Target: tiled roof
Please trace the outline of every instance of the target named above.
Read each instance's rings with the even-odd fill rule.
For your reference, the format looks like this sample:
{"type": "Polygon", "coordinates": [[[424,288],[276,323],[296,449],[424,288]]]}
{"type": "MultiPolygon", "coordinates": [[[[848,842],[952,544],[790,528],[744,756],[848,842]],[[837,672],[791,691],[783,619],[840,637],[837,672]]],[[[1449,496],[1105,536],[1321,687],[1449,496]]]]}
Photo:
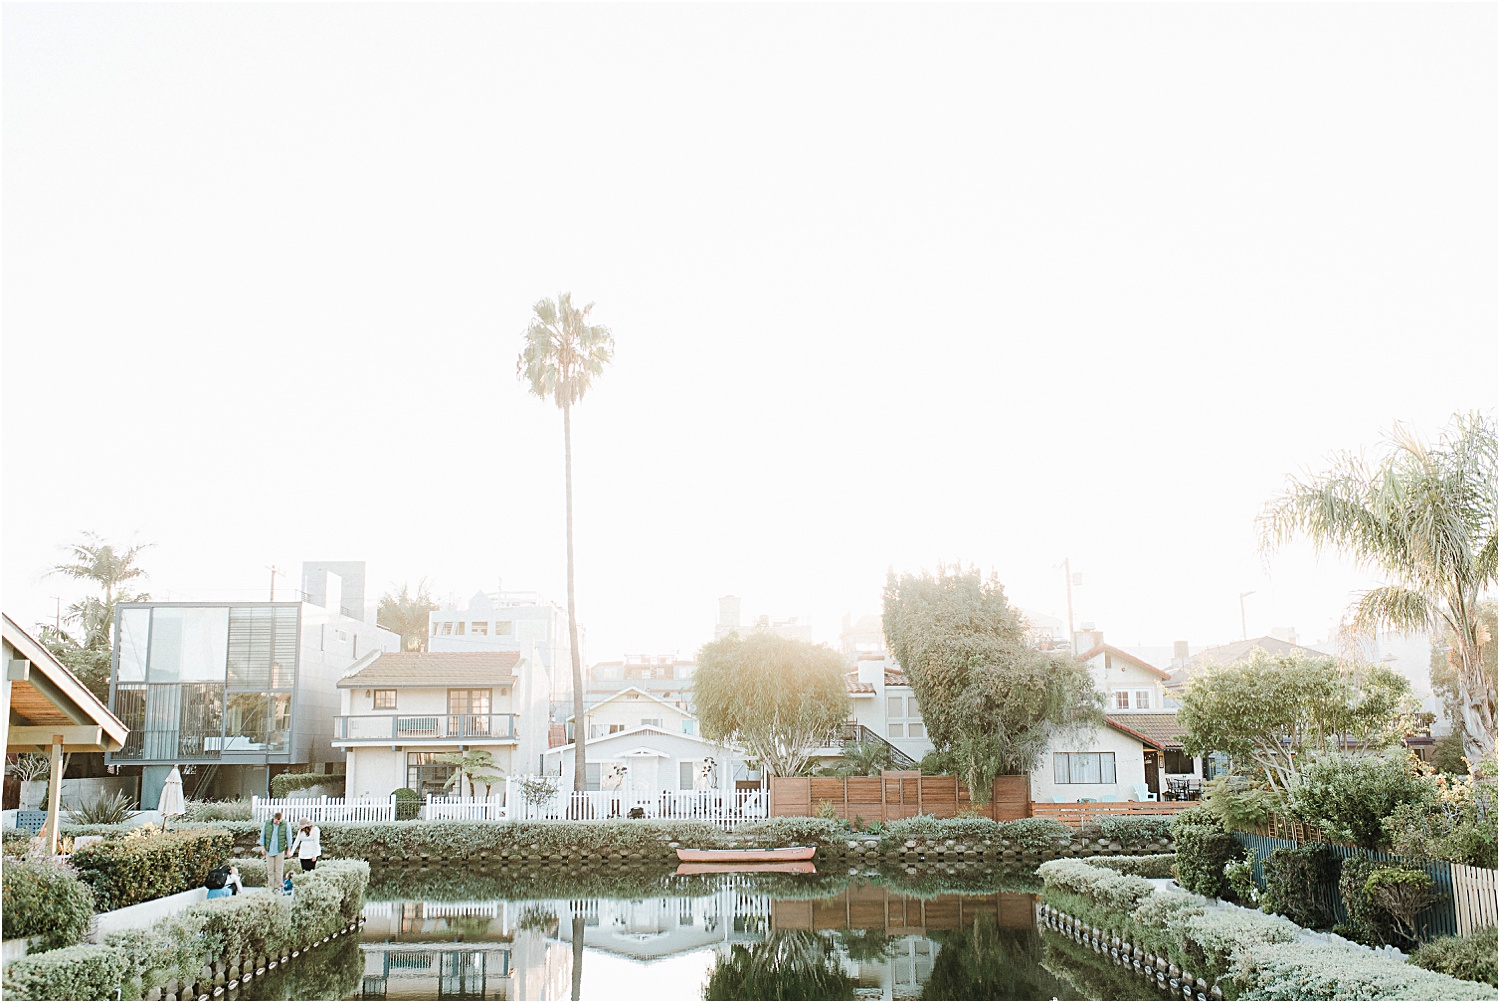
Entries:
{"type": "Polygon", "coordinates": [[[1117,727],[1123,727],[1163,748],[1176,749],[1182,748],[1181,734],[1182,730],[1178,723],[1176,714],[1172,712],[1130,712],[1107,717],[1107,721],[1117,727]]]}
{"type": "Polygon", "coordinates": [[[1195,667],[1211,665],[1231,665],[1247,658],[1253,649],[1258,648],[1273,656],[1301,653],[1311,656],[1320,656],[1324,654],[1308,647],[1267,636],[1229,643],[1200,651],[1189,659],[1190,666],[1195,667]]]}
{"type": "Polygon", "coordinates": [[[1159,749],[1163,748],[1162,743],[1139,731],[1118,719],[1106,716],[1105,723],[1115,729],[1131,736],[1154,748],[1159,749]]]}
{"type": "Polygon", "coordinates": [[[1114,646],[1104,644],[1100,644],[1078,656],[1078,661],[1085,662],[1102,653],[1108,653],[1116,657],[1124,659],[1138,666],[1146,669],[1156,674],[1163,679],[1167,679],[1170,673],[1147,662],[1142,659],[1114,646]]]}
{"type": "Polygon", "coordinates": [[[884,673],[884,682],[887,687],[896,686],[909,686],[910,682],[905,675],[904,670],[897,668],[887,668],[884,673]]]}
{"type": "Polygon", "coordinates": [[[392,687],[439,686],[455,684],[509,683],[520,658],[519,652],[403,652],[381,654],[365,667],[339,680],[338,687],[347,688],[377,686],[392,687]]]}

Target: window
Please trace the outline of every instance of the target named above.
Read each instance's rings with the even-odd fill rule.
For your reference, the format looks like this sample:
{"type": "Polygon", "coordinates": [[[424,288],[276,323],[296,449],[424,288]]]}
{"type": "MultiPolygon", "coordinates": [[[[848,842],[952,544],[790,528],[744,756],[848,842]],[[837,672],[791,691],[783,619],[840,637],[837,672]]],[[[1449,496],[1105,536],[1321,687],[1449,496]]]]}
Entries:
{"type": "Polygon", "coordinates": [[[609,730],[608,734],[614,734],[625,730],[625,726],[622,724],[612,724],[608,726],[609,730]]]}
{"type": "Polygon", "coordinates": [[[698,765],[697,761],[681,761],[679,765],[679,790],[692,790],[695,786],[698,765]]]}
{"type": "Polygon", "coordinates": [[[925,726],[923,722],[917,721],[910,721],[908,724],[908,736],[912,738],[925,738],[925,726]]]}
{"type": "Polygon", "coordinates": [[[448,693],[449,733],[454,736],[488,735],[490,731],[491,689],[450,689],[448,693]]]}
{"type": "Polygon", "coordinates": [[[925,738],[925,726],[921,720],[920,710],[916,697],[887,696],[887,732],[889,738],[925,738]]]}
{"type": "Polygon", "coordinates": [[[460,636],[465,635],[465,623],[460,621],[454,624],[454,634],[460,636]]]}
{"type": "Polygon", "coordinates": [[[586,763],[585,789],[589,791],[599,791],[601,788],[601,764],[597,763],[586,763]]]}
{"type": "Polygon", "coordinates": [[[652,726],[660,728],[662,720],[661,718],[641,718],[641,726],[652,726]]]}
{"type": "Polygon", "coordinates": [[[1115,709],[1124,710],[1130,708],[1130,695],[1129,691],[1123,690],[1117,690],[1114,694],[1114,703],[1115,709]]]}
{"type": "Polygon", "coordinates": [[[692,719],[688,718],[684,718],[681,722],[682,733],[688,735],[694,734],[694,723],[692,719]]]}
{"type": "Polygon", "coordinates": [[[445,622],[440,625],[440,633],[443,635],[451,635],[453,631],[453,624],[450,622],[445,622]]]}
{"type": "Polygon", "coordinates": [[[506,636],[512,634],[514,625],[512,621],[496,621],[494,633],[497,636],[506,636]]]}
{"type": "Polygon", "coordinates": [[[470,633],[474,635],[488,635],[489,631],[487,622],[473,622],[470,626],[470,633]]]}
{"type": "Polygon", "coordinates": [[[1195,774],[1194,758],[1189,756],[1181,749],[1167,749],[1165,753],[1165,772],[1169,774],[1195,774]]]}
{"type": "Polygon", "coordinates": [[[1054,753],[1054,782],[1060,784],[1112,784],[1116,783],[1115,756],[1113,752],[1086,752],[1082,753],[1054,753]]]}
{"type": "Polygon", "coordinates": [[[891,719],[901,719],[905,717],[902,698],[898,696],[887,697],[887,716],[891,719]]]}
{"type": "Polygon", "coordinates": [[[1152,707],[1151,692],[1149,689],[1138,689],[1134,691],[1135,709],[1142,710],[1148,710],[1152,707]]]}
{"type": "Polygon", "coordinates": [[[888,723],[888,731],[891,738],[900,738],[905,737],[905,726],[904,722],[888,723]]]}
{"type": "Polygon", "coordinates": [[[435,758],[442,753],[425,752],[407,753],[407,786],[422,795],[429,794],[440,795],[447,792],[447,781],[456,769],[453,765],[439,762],[435,758]]]}
{"type": "Polygon", "coordinates": [[[122,610],[117,618],[120,654],[118,678],[120,682],[144,682],[146,677],[147,645],[151,612],[149,608],[128,608],[122,610]]]}
{"type": "Polygon", "coordinates": [[[397,706],[397,691],[393,689],[378,689],[373,691],[373,709],[378,710],[395,710],[397,706]]]}

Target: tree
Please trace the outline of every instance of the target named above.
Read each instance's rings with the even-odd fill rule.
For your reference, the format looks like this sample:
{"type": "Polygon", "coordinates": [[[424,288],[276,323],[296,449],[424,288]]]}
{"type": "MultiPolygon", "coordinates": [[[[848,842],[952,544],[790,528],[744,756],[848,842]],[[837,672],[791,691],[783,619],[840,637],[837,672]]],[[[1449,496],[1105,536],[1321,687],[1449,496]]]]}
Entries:
{"type": "Polygon", "coordinates": [[[879,776],[883,770],[889,769],[894,763],[891,747],[882,742],[870,741],[848,742],[843,744],[842,760],[834,765],[828,772],[829,776],[850,777],[879,776]]]}
{"type": "Polygon", "coordinates": [[[1311,656],[1300,653],[1272,657],[1257,647],[1246,661],[1210,669],[1190,683],[1177,717],[1185,750],[1192,755],[1222,754],[1256,765],[1273,789],[1288,790],[1298,782],[1301,766],[1312,754],[1387,747],[1405,735],[1415,707],[1407,680],[1386,666],[1344,667],[1335,656],[1311,656]]]}
{"type": "Polygon", "coordinates": [[[47,574],[58,574],[97,585],[102,591],[102,596],[87,596],[69,607],[64,623],[79,625],[82,637],[76,637],[54,625],[40,627],[38,639],[98,697],[107,703],[115,611],[119,603],[148,601],[149,594],[127,594],[126,585],[146,576],[145,571],[136,564],[137,556],[150,544],[137,544],[120,551],[94,533],[85,531],[81,542],[65,546],[74,560],[53,567],[47,574]]]}
{"type": "Polygon", "coordinates": [[[850,1000],[855,998],[855,980],[845,973],[831,950],[831,938],[809,931],[776,929],[769,932],[764,939],[747,945],[733,944],[727,955],[719,954],[702,990],[704,1000],[850,1000]]]}
{"type": "Polygon", "coordinates": [[[805,769],[811,749],[826,742],[829,734],[847,719],[850,707],[841,656],[826,646],[778,636],[767,631],[753,631],[746,635],[735,633],[703,646],[698,653],[693,698],[705,739],[736,743],[770,776],[797,776],[805,769]]]}
{"type": "MultiPolygon", "coordinates": [[[[1461,752],[1466,731],[1463,721],[1459,683],[1461,671],[1455,635],[1449,629],[1440,643],[1435,639],[1431,650],[1429,673],[1434,694],[1442,699],[1447,718],[1457,725],[1455,737],[1459,743],[1461,752]]],[[[1481,602],[1479,612],[1481,631],[1480,663],[1485,684],[1493,691],[1497,688],[1497,633],[1497,603],[1493,600],[1481,602]]],[[[1455,765],[1451,759],[1447,763],[1448,772],[1467,773],[1467,767],[1450,768],[1455,765]]]]}
{"type": "Polygon", "coordinates": [[[408,583],[403,583],[398,593],[388,592],[381,597],[377,609],[377,625],[401,634],[403,651],[426,651],[428,645],[429,613],[438,609],[439,605],[429,596],[426,578],[418,583],[416,596],[410,595],[408,583]]]}
{"type": "Polygon", "coordinates": [[[1030,773],[1038,764],[1054,734],[1087,729],[1102,723],[1102,702],[1088,668],[1069,656],[1036,652],[1026,645],[1023,622],[994,576],[983,582],[977,570],[956,567],[933,574],[889,576],[884,595],[883,625],[889,649],[905,671],[921,707],[930,738],[948,761],[958,763],[975,803],[985,803],[996,775],[1030,773]]]}
{"type": "Polygon", "coordinates": [[[1356,454],[1337,453],[1329,472],[1290,479],[1287,491],[1267,505],[1257,520],[1265,554],[1296,536],[1305,535],[1319,548],[1331,547],[1388,578],[1389,583],[1363,593],[1354,606],[1354,629],[1365,631],[1384,628],[1440,636],[1447,629],[1455,641],[1458,701],[1472,762],[1494,756],[1497,700],[1494,678],[1485,676],[1482,654],[1485,636],[1479,597],[1497,583],[1497,446],[1494,419],[1472,413],[1456,415],[1436,446],[1428,445],[1398,423],[1393,430],[1386,455],[1372,466],[1356,454]]]}
{"type": "Polygon", "coordinates": [[[612,358],[615,340],[607,327],[586,323],[593,304],[578,308],[572,305],[570,293],[560,293],[556,301],[543,299],[534,304],[532,318],[524,336],[525,343],[517,364],[518,375],[528,381],[530,392],[543,399],[550,398],[562,410],[565,446],[565,468],[567,597],[575,721],[580,725],[575,729],[574,790],[586,790],[584,683],[581,664],[575,599],[571,443],[571,411],[612,358]]]}
{"type": "Polygon", "coordinates": [[[505,778],[505,774],[493,761],[492,753],[485,750],[466,750],[437,756],[436,761],[455,766],[457,771],[449,777],[446,786],[451,789],[457,786],[460,797],[463,792],[463,784],[467,782],[471,799],[476,797],[476,784],[484,784],[487,797],[491,787],[505,778]]]}

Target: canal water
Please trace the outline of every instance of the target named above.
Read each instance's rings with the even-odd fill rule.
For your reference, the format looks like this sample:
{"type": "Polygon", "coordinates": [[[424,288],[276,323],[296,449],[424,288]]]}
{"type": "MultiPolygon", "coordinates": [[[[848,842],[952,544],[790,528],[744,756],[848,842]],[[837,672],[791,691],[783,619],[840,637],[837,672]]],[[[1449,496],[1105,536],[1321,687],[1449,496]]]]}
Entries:
{"type": "Polygon", "coordinates": [[[403,873],[388,869],[373,875],[360,934],[337,939],[224,995],[230,1000],[651,1000],[886,999],[979,1000],[1165,999],[1151,984],[1063,936],[1036,928],[1034,875],[972,872],[955,880],[953,875],[712,875],[681,878],[667,872],[622,871],[614,876],[536,870],[514,876],[452,868],[403,873]]]}

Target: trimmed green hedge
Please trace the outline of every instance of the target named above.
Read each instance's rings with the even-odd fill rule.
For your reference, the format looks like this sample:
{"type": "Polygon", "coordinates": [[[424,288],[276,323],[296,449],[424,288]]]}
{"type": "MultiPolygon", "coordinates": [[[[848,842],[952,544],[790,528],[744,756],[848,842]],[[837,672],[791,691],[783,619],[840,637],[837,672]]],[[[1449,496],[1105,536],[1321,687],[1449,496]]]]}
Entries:
{"type": "Polygon", "coordinates": [[[272,799],[284,799],[292,796],[294,792],[320,786],[331,786],[336,787],[344,785],[346,781],[346,774],[282,773],[272,779],[270,785],[270,794],[272,799]]]}
{"type": "Polygon", "coordinates": [[[1459,979],[1357,948],[1301,943],[1250,944],[1237,956],[1231,975],[1240,989],[1239,999],[1250,1000],[1495,1000],[1495,989],[1489,985],[1459,979]]]}
{"type": "Polygon", "coordinates": [[[995,844],[1006,840],[1022,852],[1040,853],[1057,849],[1059,841],[1074,837],[1074,832],[1068,826],[1053,819],[1031,818],[1000,822],[985,818],[939,818],[923,814],[890,823],[881,835],[879,846],[882,851],[900,850],[906,841],[912,839],[951,839],[968,843],[990,841],[995,844]]]}
{"type": "Polygon", "coordinates": [[[6,938],[41,937],[40,948],[46,951],[79,943],[85,935],[94,915],[95,895],[73,868],[51,858],[15,860],[4,865],[2,901],[4,934],[6,938]]]}
{"type": "Polygon", "coordinates": [[[116,839],[110,839],[78,849],[73,855],[72,862],[82,878],[93,890],[99,911],[109,911],[202,886],[209,870],[227,862],[234,839],[227,831],[213,827],[163,832],[153,829],[141,829],[116,839]]]}
{"type": "Polygon", "coordinates": [[[79,1000],[96,1001],[113,1000],[125,980],[130,966],[125,952],[117,946],[84,944],[27,956],[11,964],[5,972],[3,983],[7,998],[26,1000],[79,1000]]]}
{"type": "Polygon", "coordinates": [[[1224,867],[1240,858],[1241,850],[1238,841],[1225,830],[1218,816],[1202,808],[1191,808],[1179,813],[1171,824],[1171,833],[1177,858],[1177,881],[1190,892],[1215,898],[1223,896],[1230,890],[1224,867]]]}
{"type": "Polygon", "coordinates": [[[1302,926],[1314,929],[1326,929],[1332,925],[1333,917],[1324,906],[1319,891],[1322,886],[1334,881],[1339,872],[1339,862],[1328,845],[1313,843],[1291,848],[1279,848],[1273,851],[1262,864],[1265,885],[1261,907],[1267,911],[1283,915],[1302,926]]]}
{"type": "Polygon", "coordinates": [[[1409,963],[1425,969],[1449,975],[1456,978],[1498,986],[1500,981],[1497,977],[1497,927],[1492,924],[1463,937],[1443,936],[1422,945],[1411,954],[1409,963]]]}
{"type": "Polygon", "coordinates": [[[1095,866],[1105,867],[1122,874],[1157,879],[1173,878],[1176,853],[1155,854],[1134,856],[1113,855],[1088,857],[1087,862],[1095,866]]]}
{"type": "MultiPolygon", "coordinates": [[[[693,847],[722,847],[728,845],[727,835],[711,823],[689,821],[637,820],[566,821],[421,821],[362,823],[331,823],[321,826],[321,843],[327,854],[373,860],[429,857],[432,861],[471,857],[482,852],[494,856],[504,853],[537,855],[565,853],[576,847],[580,852],[598,854],[619,853],[670,854],[669,840],[693,847]]],[[[781,838],[778,831],[767,838],[781,838]]]]}

